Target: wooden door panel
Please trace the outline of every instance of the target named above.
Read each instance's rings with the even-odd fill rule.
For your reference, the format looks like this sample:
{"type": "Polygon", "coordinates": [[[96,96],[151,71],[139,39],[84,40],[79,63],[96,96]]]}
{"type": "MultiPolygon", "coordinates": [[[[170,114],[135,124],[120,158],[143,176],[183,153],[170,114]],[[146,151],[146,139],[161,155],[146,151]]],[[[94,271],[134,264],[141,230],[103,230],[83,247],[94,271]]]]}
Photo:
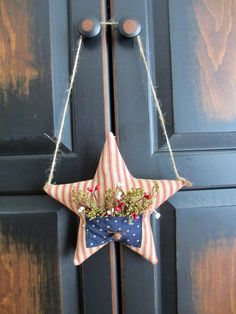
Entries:
{"type": "Polygon", "coordinates": [[[234,43],[235,21],[235,5],[229,1],[214,4],[210,1],[199,1],[182,1],[176,5],[175,1],[170,1],[169,6],[170,44],[172,84],[173,90],[173,104],[171,142],[176,151],[191,152],[189,160],[182,156],[179,160],[180,168],[183,161],[187,172],[187,176],[191,176],[195,185],[235,185],[235,169],[234,163],[235,139],[235,108],[234,104],[235,92],[235,70],[234,63],[235,47],[234,43]],[[230,176],[223,175],[226,170],[230,176]],[[196,166],[202,169],[198,172],[196,166]],[[217,175],[212,177],[211,172],[217,175]],[[211,164],[207,161],[211,158],[211,164]]]}
{"type": "MultiPolygon", "coordinates": [[[[94,1],[78,1],[46,1],[24,0],[21,5],[12,1],[2,1],[2,7],[0,23],[2,31],[2,43],[0,59],[3,64],[2,70],[4,74],[0,82],[0,112],[1,116],[0,131],[0,170],[2,178],[0,189],[2,193],[34,192],[40,190],[44,184],[54,149],[65,99],[78,36],[78,27],[79,19],[90,11],[94,1]],[[6,54],[3,53],[12,48],[12,53],[6,54]],[[24,29],[24,40],[22,40],[22,33],[24,29]],[[31,75],[30,70],[38,74],[31,75]],[[23,24],[18,28],[21,19],[23,24]]],[[[60,167],[57,168],[56,177],[57,182],[75,181],[80,176],[91,176],[96,168],[96,162],[103,144],[105,135],[104,108],[104,90],[108,80],[103,80],[102,51],[101,35],[91,41],[86,41],[81,53],[81,62],[65,124],[61,149],[62,154],[59,155],[60,167]],[[84,166],[83,161],[91,157],[95,159],[88,166],[84,166]],[[81,160],[80,167],[77,160],[81,160]]],[[[97,3],[93,9],[93,15],[101,16],[101,3],[97,3]]]]}
{"type": "MultiPolygon", "coordinates": [[[[45,0],[37,3],[32,0],[25,0],[20,3],[13,1],[1,1],[1,28],[2,30],[1,65],[2,72],[0,86],[1,93],[0,104],[0,110],[2,122],[0,128],[1,139],[0,143],[1,151],[1,155],[22,155],[50,153],[54,144],[45,135],[53,137],[57,128],[58,119],[58,115],[62,108],[62,98],[66,98],[62,91],[66,88],[68,77],[68,22],[66,16],[67,8],[65,0],[58,5],[55,12],[49,10],[49,2],[45,0]],[[60,31],[55,25],[55,13],[61,13],[60,31]],[[64,31],[65,37],[63,42],[56,43],[55,38],[60,32],[64,31]],[[60,79],[58,71],[65,74],[60,79]],[[59,77],[53,81],[55,75],[59,77]]],[[[56,8],[52,1],[50,5],[52,10],[56,8]]],[[[68,150],[72,145],[67,143],[68,150]]],[[[71,128],[69,124],[67,128],[71,128]]]]}
{"type": "Polygon", "coordinates": [[[1,147],[6,149],[0,151],[2,155],[4,152],[13,153],[12,147],[18,148],[18,153],[22,153],[22,146],[17,144],[25,138],[29,141],[45,132],[52,136],[52,108],[50,108],[52,103],[52,93],[50,63],[50,42],[48,1],[42,1],[37,4],[30,0],[25,0],[21,2],[9,1],[1,1],[1,17],[0,21],[1,33],[1,75],[0,88],[1,94],[0,101],[1,105],[0,109],[1,119],[8,123],[1,123],[0,129],[1,139],[1,147]],[[44,115],[46,110],[48,114],[44,115]],[[10,141],[10,148],[8,144],[10,141]]]}
{"type": "Polygon", "coordinates": [[[174,199],[172,203],[176,210],[176,245],[177,267],[178,313],[196,313],[200,314],[209,313],[235,313],[236,309],[235,300],[236,293],[235,289],[236,283],[235,270],[235,243],[236,239],[235,224],[236,206],[235,189],[229,190],[219,190],[188,192],[179,193],[174,199]]]}
{"type": "Polygon", "coordinates": [[[78,313],[80,304],[78,296],[83,286],[79,286],[79,272],[72,264],[66,261],[73,259],[74,248],[70,239],[76,235],[76,225],[75,220],[72,220],[72,215],[68,216],[60,212],[65,210],[58,204],[44,196],[14,196],[10,197],[1,197],[0,204],[0,233],[1,237],[0,256],[0,271],[1,275],[0,296],[0,313],[78,313]],[[63,229],[67,228],[70,223],[70,235],[64,238],[61,233],[65,236],[63,229]]]}
{"type": "MultiPolygon", "coordinates": [[[[59,119],[62,112],[62,108],[69,76],[69,62],[68,6],[67,1],[62,1],[55,7],[55,1],[43,1],[25,0],[20,3],[13,1],[1,1],[1,30],[2,38],[1,55],[2,71],[3,75],[0,84],[1,95],[0,100],[0,112],[1,116],[0,137],[1,158],[0,169],[4,183],[0,186],[2,192],[32,191],[39,189],[45,179],[45,170],[49,165],[50,155],[55,145],[50,138],[54,139],[57,133],[59,119]],[[13,182],[8,179],[18,176],[13,182]]],[[[62,148],[65,153],[72,153],[71,123],[69,118],[70,112],[66,122],[66,131],[64,135],[62,148]]],[[[73,159],[73,154],[68,154],[67,159],[73,159]]]]}
{"type": "MultiPolygon", "coordinates": [[[[235,184],[236,169],[234,165],[235,137],[235,118],[228,120],[210,118],[201,106],[207,106],[198,90],[200,65],[196,62],[195,33],[199,32],[192,21],[194,17],[194,10],[191,3],[182,1],[180,6],[173,1],[168,5],[166,1],[150,1],[142,5],[138,1],[135,9],[129,1],[124,5],[129,8],[129,12],[139,18],[142,23],[142,31],[141,35],[143,40],[157,90],[158,96],[161,102],[171,143],[174,150],[177,163],[180,173],[193,181],[195,186],[222,186],[235,184]],[[187,85],[193,84],[192,89],[187,85]],[[181,11],[185,13],[183,19],[181,11]],[[146,35],[148,31],[148,43],[146,35]],[[184,55],[188,52],[188,58],[184,55]],[[225,177],[225,171],[229,174],[225,177]],[[201,102],[200,106],[196,101],[201,102]]],[[[157,173],[164,177],[173,177],[173,173],[166,151],[166,147],[159,124],[156,110],[152,104],[152,98],[147,84],[143,65],[138,55],[138,48],[128,40],[120,39],[118,34],[114,41],[115,57],[115,77],[117,95],[116,99],[117,113],[117,129],[120,135],[120,146],[123,151],[123,144],[132,148],[127,155],[125,149],[123,153],[131,170],[141,176],[155,177],[157,173]],[[142,167],[143,163],[148,164],[146,168],[142,167]],[[122,65],[125,64],[125,75],[122,65]],[[140,155],[143,158],[135,158],[140,155]]],[[[122,2],[114,2],[114,16],[118,19],[124,15],[122,2]]],[[[214,79],[231,88],[232,83],[226,74],[219,79],[216,71],[214,79]]],[[[233,100],[229,99],[225,88],[221,89],[225,96],[226,106],[232,109],[233,100]]],[[[224,57],[230,60],[232,69],[234,63],[232,58],[224,57]]],[[[230,36],[228,45],[232,46],[232,40],[230,36]]],[[[207,90],[210,94],[211,87],[207,90]]],[[[232,20],[234,16],[232,12],[232,20]]]]}
{"type": "Polygon", "coordinates": [[[172,64],[173,92],[176,111],[176,119],[179,123],[175,126],[178,133],[193,132],[231,132],[236,131],[235,119],[236,119],[235,99],[236,95],[235,88],[236,79],[235,58],[235,50],[234,40],[236,29],[235,22],[236,18],[235,15],[236,5],[231,1],[215,2],[198,0],[196,1],[188,1],[182,0],[178,4],[174,1],[170,1],[169,7],[170,17],[170,37],[172,64]],[[184,122],[183,110],[190,119],[184,122]]]}
{"type": "MultiPolygon", "coordinates": [[[[155,1],[136,1],[135,6],[132,1],[112,0],[112,11],[115,21],[128,14],[139,19],[142,25],[141,35],[157,92],[165,118],[167,129],[180,174],[193,182],[193,189],[226,188],[234,187],[236,174],[235,159],[235,108],[233,100],[235,96],[234,79],[234,37],[235,11],[232,1],[215,2],[209,1],[155,1]]],[[[127,165],[135,177],[157,178],[174,178],[173,172],[157,114],[147,82],[146,75],[136,44],[131,40],[122,38],[117,32],[113,30],[113,47],[114,85],[116,113],[116,131],[119,136],[120,149],[127,165]]],[[[161,207],[162,216],[159,222],[153,221],[154,236],[160,263],[156,268],[150,265],[128,250],[121,248],[121,256],[123,276],[123,306],[126,313],[131,313],[134,308],[137,313],[147,312],[152,313],[192,313],[193,305],[188,307],[184,292],[176,293],[184,284],[183,273],[176,272],[176,267],[184,267],[183,261],[176,257],[183,235],[188,241],[188,228],[184,234],[178,228],[178,208],[173,205],[176,197],[185,193],[191,198],[192,190],[179,193],[161,207]],[[132,292],[132,282],[139,288],[132,292]]],[[[201,218],[205,209],[199,197],[196,201],[201,209],[195,214],[201,218]]],[[[211,227],[213,242],[217,237],[218,227],[215,223],[211,227]]],[[[202,243],[207,243],[208,234],[202,224],[202,243]]],[[[223,230],[228,228],[227,221],[232,219],[232,213],[227,211],[223,230]]],[[[187,206],[180,219],[191,219],[187,206]]],[[[213,278],[213,284],[217,284],[217,278],[213,278]]],[[[200,221],[195,227],[201,229],[200,221]]],[[[184,251],[191,247],[189,242],[184,251]]],[[[190,288],[187,282],[184,289],[190,288]]],[[[214,214],[207,212],[210,218],[214,214]]],[[[229,202],[234,202],[230,195],[229,202]]],[[[224,201],[221,205],[223,214],[224,201]]],[[[213,202],[212,211],[216,208],[213,202]]],[[[208,199],[213,199],[210,193],[208,199]]],[[[224,251],[229,253],[230,249],[224,251]]]]}

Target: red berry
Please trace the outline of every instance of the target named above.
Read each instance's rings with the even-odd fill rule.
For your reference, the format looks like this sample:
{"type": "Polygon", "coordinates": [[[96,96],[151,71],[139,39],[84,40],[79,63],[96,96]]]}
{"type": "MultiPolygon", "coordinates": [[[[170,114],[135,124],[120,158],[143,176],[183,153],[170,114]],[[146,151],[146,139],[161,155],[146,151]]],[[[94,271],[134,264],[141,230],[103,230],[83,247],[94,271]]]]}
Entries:
{"type": "Polygon", "coordinates": [[[138,216],[134,211],[132,214],[133,219],[136,220],[137,220],[138,216]]]}
{"type": "Polygon", "coordinates": [[[90,187],[89,187],[86,189],[90,192],[92,192],[94,190],[90,187]]]}
{"type": "Polygon", "coordinates": [[[100,189],[100,185],[98,184],[96,185],[94,190],[96,191],[100,189]]]}
{"type": "Polygon", "coordinates": [[[122,209],[120,206],[116,206],[115,209],[118,213],[119,212],[123,210],[122,209]]]}
{"type": "Polygon", "coordinates": [[[152,196],[150,196],[152,195],[145,192],[144,194],[144,198],[149,199],[151,199],[152,196]]]}

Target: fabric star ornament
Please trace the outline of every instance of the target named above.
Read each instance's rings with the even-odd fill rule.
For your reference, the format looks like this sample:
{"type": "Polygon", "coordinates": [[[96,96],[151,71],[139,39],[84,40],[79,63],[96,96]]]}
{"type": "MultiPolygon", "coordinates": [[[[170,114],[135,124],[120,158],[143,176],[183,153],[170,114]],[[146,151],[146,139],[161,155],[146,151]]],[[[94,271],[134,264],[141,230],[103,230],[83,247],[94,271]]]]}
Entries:
{"type": "MultiPolygon", "coordinates": [[[[155,265],[158,261],[156,254],[154,241],[151,227],[150,216],[154,210],[185,185],[184,180],[160,180],[142,179],[134,178],[128,170],[120,153],[113,134],[109,133],[106,140],[95,175],[93,179],[74,183],[56,185],[47,183],[44,187],[45,192],[74,212],[80,219],[76,249],[74,259],[74,264],[79,265],[104,246],[111,241],[117,241],[121,242],[135,252],[139,254],[155,265]],[[96,217],[91,220],[85,215],[83,206],[78,207],[73,200],[73,191],[81,191],[85,193],[89,191],[92,193],[96,192],[96,198],[98,205],[103,204],[104,198],[104,194],[109,188],[116,189],[118,185],[122,185],[122,190],[125,194],[132,189],[140,188],[145,191],[146,198],[150,194],[154,185],[158,185],[158,191],[149,208],[140,215],[134,218],[131,224],[127,217],[112,217],[112,213],[113,207],[108,217],[96,217]]],[[[121,194],[116,197],[121,197],[121,194]]]]}

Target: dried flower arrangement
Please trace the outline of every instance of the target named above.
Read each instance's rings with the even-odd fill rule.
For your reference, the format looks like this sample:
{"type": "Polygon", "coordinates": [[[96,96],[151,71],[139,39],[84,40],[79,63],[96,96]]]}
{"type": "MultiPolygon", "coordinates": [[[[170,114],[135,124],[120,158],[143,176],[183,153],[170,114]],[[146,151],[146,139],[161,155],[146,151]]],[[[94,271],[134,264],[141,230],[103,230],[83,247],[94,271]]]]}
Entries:
{"type": "Polygon", "coordinates": [[[103,196],[103,205],[99,207],[96,193],[97,193],[100,188],[98,183],[93,190],[91,187],[87,188],[87,193],[80,190],[76,191],[75,187],[72,191],[72,199],[74,203],[77,207],[79,213],[83,213],[88,219],[92,220],[98,217],[128,217],[130,222],[137,219],[144,211],[148,210],[152,203],[154,197],[157,197],[158,189],[158,184],[156,183],[154,184],[150,193],[145,192],[142,188],[133,188],[125,193],[122,189],[122,184],[118,183],[115,189],[110,188],[106,190],[103,196]]]}

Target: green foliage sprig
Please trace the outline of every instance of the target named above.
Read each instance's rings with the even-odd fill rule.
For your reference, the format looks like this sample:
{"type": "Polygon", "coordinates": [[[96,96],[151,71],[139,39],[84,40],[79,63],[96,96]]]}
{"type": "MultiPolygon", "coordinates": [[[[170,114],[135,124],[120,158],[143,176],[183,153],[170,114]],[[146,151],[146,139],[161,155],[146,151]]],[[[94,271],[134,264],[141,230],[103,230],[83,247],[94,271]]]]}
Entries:
{"type": "Polygon", "coordinates": [[[101,207],[98,204],[96,194],[100,187],[98,184],[96,186],[94,190],[87,188],[88,192],[83,192],[80,190],[77,191],[74,187],[72,193],[72,199],[74,203],[77,207],[79,213],[82,213],[91,220],[97,217],[106,217],[110,216],[121,217],[128,217],[130,222],[137,219],[137,217],[145,211],[149,209],[153,201],[153,198],[157,196],[158,190],[159,188],[157,183],[154,184],[150,193],[146,193],[142,188],[131,188],[131,190],[125,193],[122,189],[119,183],[115,189],[108,188],[105,192],[103,196],[103,203],[101,207]]]}

